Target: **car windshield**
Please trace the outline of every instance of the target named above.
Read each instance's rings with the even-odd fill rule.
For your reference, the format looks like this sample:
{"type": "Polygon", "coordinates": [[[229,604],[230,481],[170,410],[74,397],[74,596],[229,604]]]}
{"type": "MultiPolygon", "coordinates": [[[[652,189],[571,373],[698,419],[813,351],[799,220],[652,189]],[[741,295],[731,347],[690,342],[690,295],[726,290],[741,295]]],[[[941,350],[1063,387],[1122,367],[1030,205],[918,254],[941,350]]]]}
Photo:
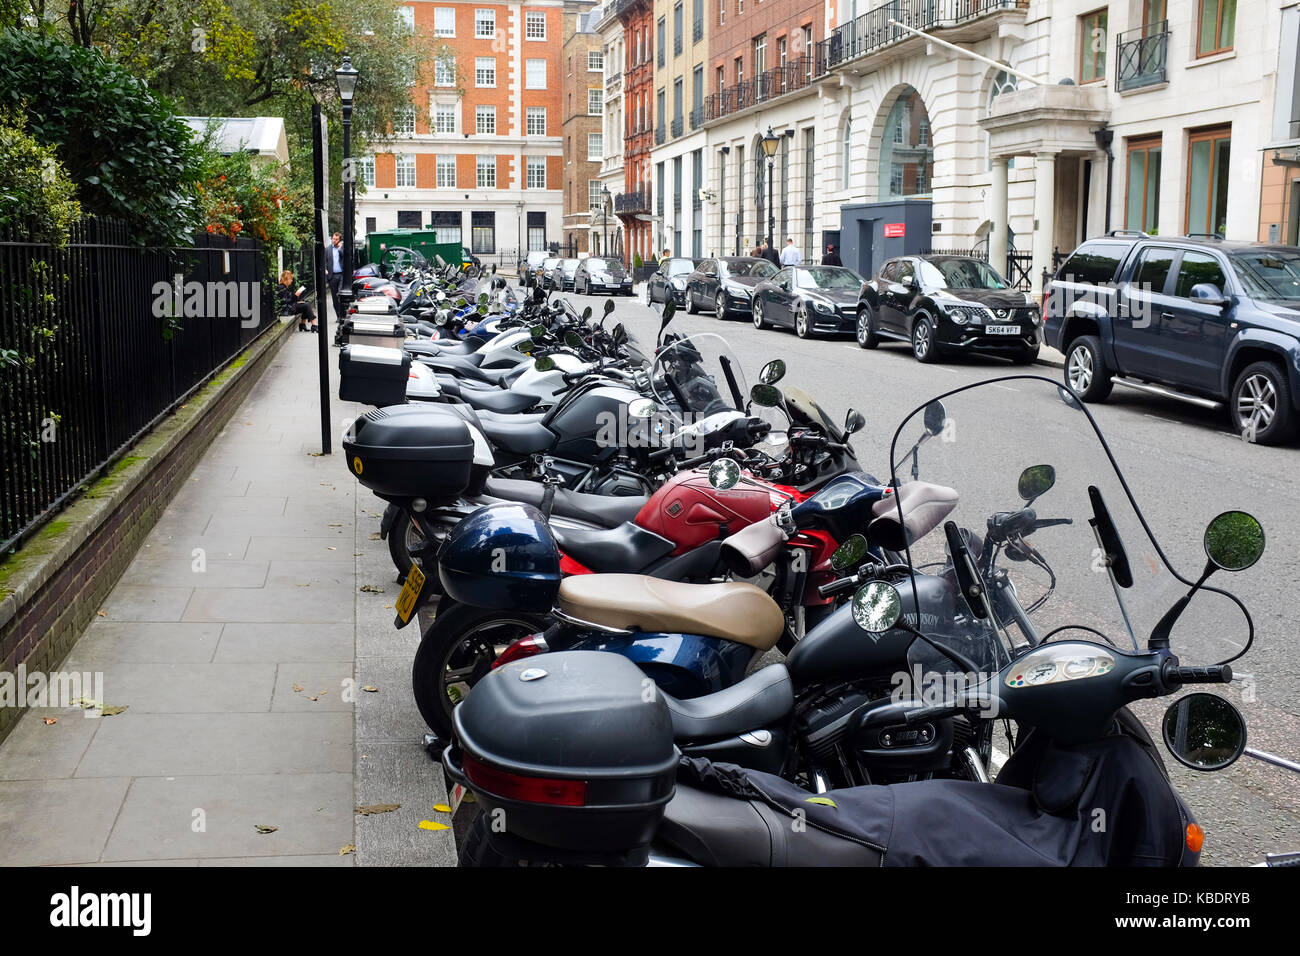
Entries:
{"type": "Polygon", "coordinates": [[[975,259],[951,258],[953,259],[919,260],[917,266],[923,287],[959,289],[1008,289],[1008,283],[990,265],[975,259]]]}
{"type": "Polygon", "coordinates": [[[542,264],[543,269],[553,269],[558,264],[560,260],[556,258],[548,258],[543,261],[542,264]]]}
{"type": "Polygon", "coordinates": [[[535,266],[545,261],[547,257],[543,254],[535,253],[529,253],[527,260],[530,266],[535,266]]]}
{"type": "Polygon", "coordinates": [[[831,267],[816,267],[794,271],[796,287],[805,288],[834,289],[860,289],[863,280],[852,269],[831,267]]]}
{"type": "Polygon", "coordinates": [[[689,274],[694,271],[695,265],[693,261],[689,259],[670,259],[665,269],[667,275],[671,276],[684,275],[689,274]]]}
{"type": "Polygon", "coordinates": [[[571,260],[563,260],[561,264],[564,272],[567,274],[571,274],[575,273],[579,265],[579,261],[575,259],[571,260]]]}
{"type": "Polygon", "coordinates": [[[764,278],[774,275],[778,270],[771,262],[762,259],[736,258],[719,260],[719,275],[723,277],[734,276],[750,276],[764,278]]]}
{"type": "Polygon", "coordinates": [[[599,273],[618,272],[622,271],[622,262],[616,259],[591,258],[587,260],[587,267],[590,272],[595,273],[599,273]]]}
{"type": "Polygon", "coordinates": [[[1230,258],[1248,294],[1253,298],[1271,301],[1300,300],[1300,250],[1259,249],[1229,254],[1230,258]]]}

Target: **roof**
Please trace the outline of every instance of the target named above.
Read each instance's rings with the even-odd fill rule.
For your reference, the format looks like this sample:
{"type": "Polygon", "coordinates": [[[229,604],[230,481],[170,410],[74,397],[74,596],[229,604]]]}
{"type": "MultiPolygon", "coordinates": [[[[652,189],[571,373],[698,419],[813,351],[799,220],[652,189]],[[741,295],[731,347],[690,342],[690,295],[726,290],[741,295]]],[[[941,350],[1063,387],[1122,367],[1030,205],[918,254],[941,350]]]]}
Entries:
{"type": "Polygon", "coordinates": [[[242,151],[252,152],[260,156],[273,157],[282,163],[288,164],[289,159],[284,122],[281,117],[207,117],[187,116],[182,118],[197,135],[202,135],[211,124],[216,126],[215,145],[225,156],[242,151]]]}

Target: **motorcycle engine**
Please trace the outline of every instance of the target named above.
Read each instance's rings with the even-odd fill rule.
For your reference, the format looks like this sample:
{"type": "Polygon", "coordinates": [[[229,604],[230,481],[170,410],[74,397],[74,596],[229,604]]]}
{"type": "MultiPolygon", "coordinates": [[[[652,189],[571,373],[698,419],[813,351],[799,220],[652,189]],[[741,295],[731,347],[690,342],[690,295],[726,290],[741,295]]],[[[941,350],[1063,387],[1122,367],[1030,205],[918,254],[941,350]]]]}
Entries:
{"type": "Polygon", "coordinates": [[[597,480],[590,488],[586,489],[589,493],[607,496],[637,496],[646,493],[640,484],[631,475],[614,473],[597,480]]]}

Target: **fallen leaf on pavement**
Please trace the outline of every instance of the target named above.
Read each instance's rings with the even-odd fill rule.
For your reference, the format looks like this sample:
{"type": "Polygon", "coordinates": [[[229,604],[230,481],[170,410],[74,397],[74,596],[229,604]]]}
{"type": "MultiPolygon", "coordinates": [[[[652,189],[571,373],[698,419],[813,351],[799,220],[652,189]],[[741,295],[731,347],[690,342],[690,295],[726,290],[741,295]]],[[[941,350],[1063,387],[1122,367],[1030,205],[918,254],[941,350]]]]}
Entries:
{"type": "Polygon", "coordinates": [[[261,834],[266,834],[275,832],[279,829],[277,826],[263,825],[255,825],[255,830],[261,834]]]}
{"type": "Polygon", "coordinates": [[[338,851],[339,856],[353,854],[356,850],[355,844],[347,844],[338,851]]]}
{"type": "Polygon", "coordinates": [[[368,815],[385,813],[393,811],[400,808],[402,804],[374,804],[370,805],[361,805],[356,807],[356,813],[362,815],[368,815]]]}
{"type": "Polygon", "coordinates": [[[292,684],[292,688],[295,693],[299,693],[303,691],[303,685],[297,683],[292,684]]]}
{"type": "Polygon", "coordinates": [[[113,716],[121,713],[128,709],[128,706],[104,706],[102,710],[102,716],[113,716]]]}
{"type": "Polygon", "coordinates": [[[377,532],[374,532],[369,535],[369,540],[381,540],[381,533],[377,532]]]}
{"type": "Polygon", "coordinates": [[[435,804],[433,809],[440,812],[451,812],[450,806],[445,804],[435,804]]]}
{"type": "Polygon", "coordinates": [[[448,825],[427,820],[422,820],[418,825],[420,829],[434,831],[449,829],[448,825]]]}
{"type": "Polygon", "coordinates": [[[103,610],[99,610],[96,612],[97,616],[104,617],[106,616],[106,612],[103,610]]]}
{"type": "Polygon", "coordinates": [[[333,551],[338,549],[334,546],[330,546],[326,549],[333,551]]]}
{"type": "Polygon", "coordinates": [[[44,722],[47,726],[54,724],[58,722],[58,718],[44,718],[44,722]]]}
{"type": "Polygon", "coordinates": [[[360,592],[373,593],[385,593],[385,588],[371,584],[367,584],[360,587],[360,592]]]}
{"type": "Polygon", "coordinates": [[[373,693],[378,692],[378,688],[374,686],[370,685],[366,685],[361,689],[366,692],[373,693]]]}

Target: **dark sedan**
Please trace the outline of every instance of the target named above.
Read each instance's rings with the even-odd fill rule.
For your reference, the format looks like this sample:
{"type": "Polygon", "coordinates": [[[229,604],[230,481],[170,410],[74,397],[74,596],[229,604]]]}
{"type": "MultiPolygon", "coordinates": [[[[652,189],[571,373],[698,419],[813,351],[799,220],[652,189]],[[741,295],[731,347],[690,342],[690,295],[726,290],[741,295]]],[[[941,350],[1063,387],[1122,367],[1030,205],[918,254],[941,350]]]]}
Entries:
{"type": "Polygon", "coordinates": [[[760,329],[769,324],[779,327],[792,327],[800,338],[807,338],[816,333],[852,333],[855,326],[858,300],[864,281],[860,275],[847,267],[825,266],[787,266],[756,287],[753,299],[753,324],[760,329]]]}
{"type": "Polygon", "coordinates": [[[694,272],[686,278],[685,305],[687,313],[711,309],[720,320],[738,313],[750,314],[753,291],[761,281],[775,275],[778,270],[770,261],[753,257],[728,257],[702,260],[694,272]]]}
{"type": "Polygon", "coordinates": [[[647,282],[647,305],[657,302],[666,303],[670,294],[679,307],[686,304],[685,292],[687,279],[696,267],[696,260],[688,258],[678,258],[674,257],[664,261],[656,272],[651,275],[647,282]]]}
{"type": "Polygon", "coordinates": [[[553,255],[543,260],[540,266],[534,272],[534,274],[542,285],[549,285],[550,280],[559,267],[562,259],[553,255]]]}
{"type": "Polygon", "coordinates": [[[855,331],[859,346],[874,349],[881,339],[908,341],[917,360],[924,363],[936,362],[945,352],[980,352],[1001,355],[1019,363],[1030,363],[1038,356],[1042,313],[1031,297],[1012,288],[996,270],[980,259],[958,256],[911,256],[887,260],[864,289],[859,300],[855,331]]]}
{"type": "Polygon", "coordinates": [[[574,291],[576,273],[580,264],[580,260],[573,258],[565,258],[560,260],[552,275],[560,280],[562,291],[574,291]]]}
{"type": "Polygon", "coordinates": [[[616,258],[589,257],[580,261],[574,279],[574,293],[586,294],[607,293],[631,296],[633,292],[633,279],[621,260],[616,258]]]}

